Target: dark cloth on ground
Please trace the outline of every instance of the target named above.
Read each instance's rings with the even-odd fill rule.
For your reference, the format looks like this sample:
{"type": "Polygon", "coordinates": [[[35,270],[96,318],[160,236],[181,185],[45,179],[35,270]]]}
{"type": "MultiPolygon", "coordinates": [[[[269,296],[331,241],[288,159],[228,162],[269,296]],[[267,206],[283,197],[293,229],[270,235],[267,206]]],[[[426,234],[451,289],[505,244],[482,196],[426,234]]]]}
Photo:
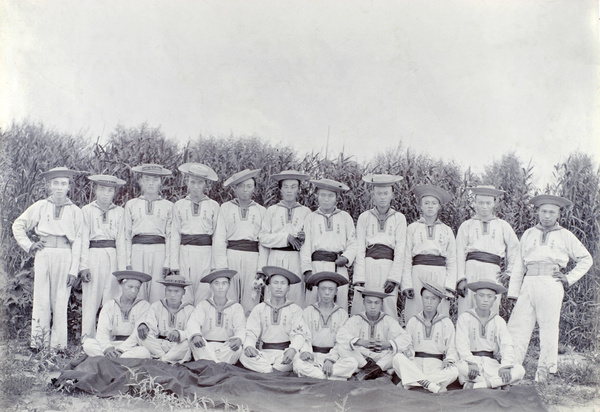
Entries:
{"type": "Polygon", "coordinates": [[[88,393],[103,397],[109,397],[127,393],[130,387],[150,375],[166,390],[181,396],[194,397],[207,397],[214,401],[216,408],[224,408],[226,403],[246,406],[253,411],[275,412],[284,411],[338,411],[343,404],[345,410],[366,411],[463,411],[468,410],[489,412],[499,410],[546,411],[534,387],[526,385],[512,387],[510,392],[484,389],[466,391],[458,390],[434,395],[419,389],[409,391],[395,385],[387,378],[359,382],[322,380],[297,377],[291,373],[278,372],[267,374],[259,374],[237,366],[209,361],[190,362],[182,365],[171,365],[153,360],[129,359],[110,359],[103,357],[93,357],[87,359],[72,370],[64,370],[54,385],[67,385],[88,393]]]}

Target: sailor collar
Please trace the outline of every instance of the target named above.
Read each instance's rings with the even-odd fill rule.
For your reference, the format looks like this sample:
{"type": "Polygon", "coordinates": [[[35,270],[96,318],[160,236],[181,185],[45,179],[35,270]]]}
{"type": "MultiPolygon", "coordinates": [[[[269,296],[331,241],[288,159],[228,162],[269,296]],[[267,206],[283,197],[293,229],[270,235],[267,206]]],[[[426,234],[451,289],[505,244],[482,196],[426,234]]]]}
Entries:
{"type": "Polygon", "coordinates": [[[303,206],[300,203],[296,202],[293,206],[289,207],[284,204],[282,200],[275,205],[288,209],[288,210],[291,209],[297,208],[303,206]]]}
{"type": "Polygon", "coordinates": [[[162,196],[159,195],[158,197],[152,200],[148,199],[146,196],[142,195],[141,194],[138,198],[149,202],[158,201],[163,199],[162,196]]]}
{"type": "Polygon", "coordinates": [[[487,223],[494,220],[497,220],[498,218],[497,216],[493,215],[490,217],[485,219],[481,217],[476,214],[472,218],[473,220],[477,220],[481,221],[485,223],[487,223]]]}
{"type": "Polygon", "coordinates": [[[323,313],[320,308],[319,309],[318,303],[314,303],[310,305],[316,309],[320,316],[323,320],[324,324],[327,325],[332,316],[339,310],[342,310],[342,308],[334,303],[334,306],[331,312],[328,316],[329,317],[325,318],[323,313]]]}
{"type": "Polygon", "coordinates": [[[190,202],[196,204],[200,204],[200,203],[209,199],[208,196],[205,195],[198,201],[197,202],[193,201],[189,195],[188,195],[184,198],[190,202]]]}
{"type": "MultiPolygon", "coordinates": [[[[425,219],[426,218],[421,217],[416,221],[423,224],[430,226],[425,219]]],[[[439,218],[436,218],[436,220],[433,225],[443,224],[439,218]]]]}
{"type": "Polygon", "coordinates": [[[106,212],[111,210],[117,207],[114,203],[111,202],[111,203],[108,208],[108,209],[104,210],[106,209],[101,208],[97,201],[97,200],[94,201],[90,204],[103,212],[106,212]]]}
{"type": "Polygon", "coordinates": [[[237,198],[235,198],[230,202],[237,206],[243,209],[247,209],[253,206],[258,204],[252,200],[250,202],[247,206],[242,206],[237,198]]]}
{"type": "Polygon", "coordinates": [[[547,229],[543,227],[539,222],[538,224],[536,224],[535,228],[543,232],[544,233],[546,233],[563,229],[565,229],[557,223],[551,228],[547,229]]]}
{"type": "Polygon", "coordinates": [[[322,212],[320,208],[318,208],[315,212],[327,218],[329,218],[336,214],[341,212],[342,211],[334,207],[334,209],[331,213],[327,214],[323,212],[322,212]]]}
{"type": "Polygon", "coordinates": [[[169,307],[166,301],[166,298],[162,298],[164,299],[160,299],[160,301],[163,305],[163,307],[172,313],[177,313],[182,310],[187,306],[191,305],[191,302],[182,302],[179,307],[175,310],[169,307]]]}
{"type": "Polygon", "coordinates": [[[51,203],[58,207],[60,207],[70,205],[74,205],[74,203],[68,198],[69,197],[65,198],[65,202],[61,204],[60,205],[56,203],[52,196],[49,196],[46,200],[51,203]]]}
{"type": "Polygon", "coordinates": [[[220,310],[214,301],[214,297],[211,296],[207,301],[210,305],[214,307],[217,311],[223,311],[227,308],[233,305],[238,302],[231,300],[227,300],[227,301],[221,310],[220,310]]]}
{"type": "Polygon", "coordinates": [[[359,316],[371,325],[374,325],[378,323],[382,320],[388,315],[382,312],[380,312],[378,319],[374,320],[376,321],[372,321],[367,317],[366,312],[366,311],[362,312],[357,315],[359,316]]]}
{"type": "Polygon", "coordinates": [[[270,300],[271,299],[263,301],[265,304],[274,310],[280,310],[284,308],[293,304],[293,302],[286,299],[285,303],[282,306],[278,307],[273,306],[270,300]]]}
{"type": "Polygon", "coordinates": [[[416,315],[415,318],[419,321],[426,326],[432,326],[437,323],[442,321],[446,318],[449,316],[441,314],[438,312],[436,312],[435,316],[430,320],[425,319],[424,314],[422,311],[416,315]]]}

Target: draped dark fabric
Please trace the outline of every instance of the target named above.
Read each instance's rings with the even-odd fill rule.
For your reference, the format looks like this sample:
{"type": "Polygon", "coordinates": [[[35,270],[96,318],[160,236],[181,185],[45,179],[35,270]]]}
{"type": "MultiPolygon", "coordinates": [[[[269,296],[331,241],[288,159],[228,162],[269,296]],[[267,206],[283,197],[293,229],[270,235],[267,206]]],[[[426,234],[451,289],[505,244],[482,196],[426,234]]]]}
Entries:
{"type": "Polygon", "coordinates": [[[487,263],[491,263],[500,266],[502,258],[497,255],[485,252],[479,251],[475,251],[467,253],[466,260],[474,260],[487,263]]]}
{"type": "Polygon", "coordinates": [[[418,254],[420,255],[415,255],[412,259],[412,265],[414,266],[418,265],[435,266],[446,266],[446,260],[443,256],[423,254],[418,254]]]}
{"type": "Polygon", "coordinates": [[[180,241],[181,245],[204,246],[212,246],[212,235],[204,234],[191,235],[189,234],[181,234],[180,241]]]}
{"type": "Polygon", "coordinates": [[[259,252],[259,245],[258,241],[242,240],[227,240],[227,248],[234,250],[250,252],[259,252]]]}
{"type": "Polygon", "coordinates": [[[394,260],[394,249],[386,245],[380,244],[374,244],[366,249],[366,257],[375,259],[379,259],[394,260]]]}
{"type": "Polygon", "coordinates": [[[132,239],[132,244],[165,244],[165,238],[161,236],[157,235],[135,235],[132,239]]]}

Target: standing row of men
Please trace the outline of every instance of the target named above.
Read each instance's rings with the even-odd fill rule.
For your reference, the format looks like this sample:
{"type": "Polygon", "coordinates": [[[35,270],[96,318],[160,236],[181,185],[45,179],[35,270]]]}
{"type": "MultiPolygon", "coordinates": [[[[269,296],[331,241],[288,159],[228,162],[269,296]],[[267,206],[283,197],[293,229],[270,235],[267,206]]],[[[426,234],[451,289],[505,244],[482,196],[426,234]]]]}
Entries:
{"type": "MultiPolygon", "coordinates": [[[[70,289],[79,273],[83,281],[83,334],[93,338],[96,314],[100,304],[117,296],[117,287],[110,274],[118,269],[128,269],[150,274],[153,279],[141,286],[140,297],[154,304],[164,296],[163,279],[170,272],[181,275],[188,283],[185,299],[194,306],[210,297],[210,288],[200,281],[213,268],[227,268],[238,273],[229,290],[229,299],[240,302],[247,317],[259,301],[256,273],[262,274],[262,266],[282,267],[299,277],[299,282],[291,285],[290,300],[302,307],[318,302],[317,293],[308,281],[317,272],[334,272],[349,281],[348,268],[354,263],[354,286],[381,289],[385,292],[384,312],[397,320],[396,302],[399,289],[407,297],[404,318],[408,320],[422,311],[421,299],[415,296],[426,283],[442,285],[447,292],[459,292],[459,314],[474,307],[474,294],[465,286],[478,281],[497,281],[510,277],[509,297],[519,298],[508,326],[521,338],[516,345],[517,359],[522,363],[536,319],[541,327],[540,379],[556,371],[559,317],[563,288],[577,281],[591,267],[591,257],[575,236],[557,224],[560,208],[568,205],[568,200],[548,195],[537,196],[531,200],[538,208],[540,224],[525,233],[520,243],[509,224],[493,215],[496,198],[504,193],[491,187],[474,187],[476,216],[461,225],[456,240],[451,229],[438,219],[440,206],[452,199],[443,189],[430,185],[417,186],[414,190],[421,212],[421,218],[407,227],[404,215],[390,208],[394,186],[401,176],[369,175],[362,179],[372,186],[374,208],[360,215],[356,229],[349,214],[336,208],[339,194],[349,189],[346,185],[329,179],[311,180],[317,190],[318,210],[314,212],[296,202],[299,185],[309,177],[296,171],[285,171],[271,177],[279,183],[282,201],[266,209],[251,200],[259,170],[245,170],[230,177],[223,185],[234,189],[235,199],[220,206],[204,194],[207,181],[217,181],[216,173],[206,165],[187,163],[178,168],[187,176],[188,196],[174,204],[160,197],[161,178],[172,173],[158,165],[142,165],[132,169],[138,173],[142,195],[129,201],[123,209],[111,203],[117,188],[126,182],[112,176],[98,175],[87,177],[96,183],[96,200],[81,210],[68,199],[69,180],[78,172],[56,168],[42,174],[48,183],[51,197],[34,203],[12,226],[15,237],[24,250],[36,253],[32,336],[32,345],[66,347],[66,307],[70,289]],[[578,263],[567,276],[559,272],[571,259],[578,263]],[[33,243],[25,233],[33,228],[41,240],[33,243]],[[540,296],[539,284],[543,284],[553,292],[540,296]],[[506,271],[500,274],[501,260],[506,259],[506,271]]],[[[347,312],[348,284],[337,287],[337,305],[347,312]]],[[[361,313],[363,300],[355,293],[352,314],[361,313]]],[[[439,312],[447,316],[449,305],[447,299],[442,299],[439,312]]],[[[497,313],[497,298],[493,310],[497,313]]]]}

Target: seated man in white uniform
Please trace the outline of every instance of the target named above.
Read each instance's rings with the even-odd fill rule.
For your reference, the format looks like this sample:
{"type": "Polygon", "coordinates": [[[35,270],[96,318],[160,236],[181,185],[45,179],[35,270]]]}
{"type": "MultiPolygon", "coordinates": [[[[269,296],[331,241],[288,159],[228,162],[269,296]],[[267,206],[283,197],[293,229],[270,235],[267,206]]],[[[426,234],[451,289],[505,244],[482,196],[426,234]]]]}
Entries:
{"type": "Polygon", "coordinates": [[[294,371],[300,376],[322,379],[347,380],[358,369],[358,361],[353,357],[340,358],[336,341],[336,334],[338,330],[348,319],[348,315],[346,311],[334,303],[334,298],[337,293],[338,286],[347,284],[348,280],[339,274],[332,272],[320,272],[312,275],[308,281],[317,287],[318,302],[306,307],[303,311],[303,316],[311,334],[311,342],[308,342],[294,362],[294,371]]]}
{"type": "Polygon", "coordinates": [[[248,369],[262,373],[267,373],[275,371],[292,371],[293,361],[304,345],[310,341],[310,333],[302,315],[302,308],[286,299],[290,284],[300,283],[300,278],[293,273],[285,269],[266,265],[262,270],[266,277],[266,281],[271,293],[271,298],[257,305],[251,312],[246,324],[246,337],[244,343],[244,350],[240,358],[241,363],[248,369]]]}
{"type": "Polygon", "coordinates": [[[393,317],[382,312],[384,298],[391,296],[381,290],[361,289],[365,311],[351,317],[338,331],[336,338],[339,348],[340,357],[353,357],[358,361],[359,371],[351,379],[356,380],[376,379],[392,368],[392,361],[395,354],[399,352],[408,351],[412,339],[393,317]]]}
{"type": "Polygon", "coordinates": [[[194,360],[210,360],[218,363],[222,362],[231,364],[235,364],[239,359],[242,349],[242,345],[245,334],[246,319],[242,305],[228,298],[228,293],[231,286],[231,279],[238,273],[234,270],[222,269],[212,271],[201,279],[202,283],[209,284],[212,295],[209,299],[203,300],[197,305],[188,322],[186,331],[189,338],[194,360]]]}
{"type": "Polygon", "coordinates": [[[393,357],[393,367],[396,373],[400,378],[405,389],[421,386],[433,393],[445,392],[448,385],[456,380],[459,372],[454,364],[459,358],[455,348],[455,331],[453,323],[448,316],[439,313],[437,309],[441,301],[451,296],[443,286],[426,282],[423,282],[423,286],[420,292],[423,305],[423,311],[409,319],[405,329],[412,338],[412,351],[415,355],[407,356],[401,352],[393,357]]]}
{"type": "Polygon", "coordinates": [[[183,302],[183,298],[187,287],[193,284],[180,275],[172,275],[159,282],[165,286],[165,298],[153,303],[145,321],[139,324],[137,331],[139,344],[147,348],[153,357],[165,362],[174,363],[182,363],[188,361],[191,356],[189,344],[185,330],[190,316],[194,309],[193,305],[189,301],[183,302]]]}
{"type": "Polygon", "coordinates": [[[505,321],[496,313],[491,310],[498,295],[508,291],[503,286],[489,281],[480,281],[467,284],[468,288],[474,292],[475,308],[468,310],[459,316],[456,327],[456,348],[461,359],[458,364],[459,380],[464,389],[481,388],[498,388],[509,389],[510,385],[522,379],[525,373],[524,368],[519,364],[515,364],[512,340],[505,321]],[[500,362],[495,358],[501,358],[500,362]]]}
{"type": "Polygon", "coordinates": [[[145,347],[138,345],[138,338],[135,332],[139,324],[144,321],[150,310],[150,305],[147,301],[137,298],[142,284],[152,279],[150,275],[132,270],[115,271],[113,275],[117,277],[121,288],[121,296],[106,303],[101,310],[97,327],[96,337],[86,339],[82,346],[85,353],[89,356],[105,356],[109,358],[151,358],[151,354],[145,347]]]}

